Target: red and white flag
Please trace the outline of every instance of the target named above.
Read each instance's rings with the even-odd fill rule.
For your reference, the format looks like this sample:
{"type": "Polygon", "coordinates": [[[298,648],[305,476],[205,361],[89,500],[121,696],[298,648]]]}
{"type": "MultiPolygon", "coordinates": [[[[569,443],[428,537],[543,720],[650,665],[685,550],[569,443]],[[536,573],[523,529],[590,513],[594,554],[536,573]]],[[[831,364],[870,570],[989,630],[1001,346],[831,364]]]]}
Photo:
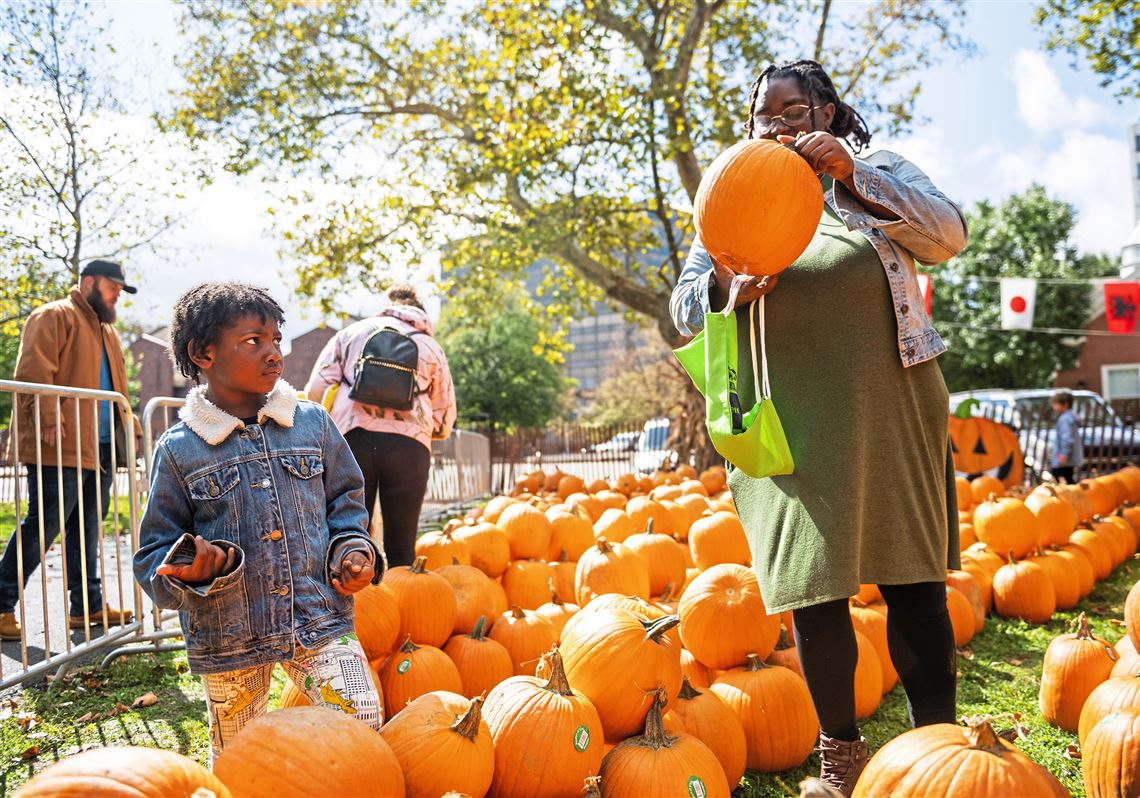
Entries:
{"type": "Polygon", "coordinates": [[[918,272],[917,279],[920,290],[924,298],[924,303],[927,316],[932,318],[932,279],[930,274],[918,272]]]}
{"type": "Polygon", "coordinates": [[[1029,329],[1033,327],[1033,322],[1037,281],[1032,278],[1002,278],[1000,283],[1001,305],[1001,329],[1029,329]]]}
{"type": "Polygon", "coordinates": [[[1140,282],[1105,282],[1104,287],[1106,326],[1110,332],[1120,334],[1130,334],[1135,331],[1140,310],[1140,282]]]}

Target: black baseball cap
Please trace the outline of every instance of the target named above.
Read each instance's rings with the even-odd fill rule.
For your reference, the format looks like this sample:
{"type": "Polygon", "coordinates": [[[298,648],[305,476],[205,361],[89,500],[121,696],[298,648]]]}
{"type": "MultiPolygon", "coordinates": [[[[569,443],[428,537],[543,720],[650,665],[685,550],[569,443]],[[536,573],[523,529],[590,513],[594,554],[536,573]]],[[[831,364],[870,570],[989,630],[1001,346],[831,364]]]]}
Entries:
{"type": "Polygon", "coordinates": [[[137,287],[128,285],[121,265],[116,262],[104,260],[94,260],[87,263],[81,271],[79,276],[101,276],[121,285],[123,290],[131,294],[137,293],[137,287]]]}

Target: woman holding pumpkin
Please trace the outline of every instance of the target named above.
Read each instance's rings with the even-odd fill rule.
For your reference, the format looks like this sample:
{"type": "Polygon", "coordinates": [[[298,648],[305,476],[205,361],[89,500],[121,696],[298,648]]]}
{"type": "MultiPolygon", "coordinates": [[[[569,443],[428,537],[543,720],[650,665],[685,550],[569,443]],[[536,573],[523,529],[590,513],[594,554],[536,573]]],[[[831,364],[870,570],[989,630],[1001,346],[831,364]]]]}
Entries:
{"type": "MultiPolygon", "coordinates": [[[[945,602],[945,569],[958,567],[957,510],[947,433],[948,394],[935,358],[947,349],[926,315],[914,262],[939,263],[964,248],[967,232],[962,214],[915,165],[886,150],[855,158],[840,140],[860,151],[871,139],[862,117],[839,98],[830,78],[817,62],[799,61],[765,69],[751,89],[747,135],[790,143],[820,176],[826,200],[815,236],[804,253],[780,277],[750,278],[737,296],[738,321],[747,321],[746,305],[777,288],[765,311],[768,361],[773,393],[795,463],[795,474],[756,480],[735,469],[729,480],[769,613],[792,610],[798,651],[821,725],[822,779],[848,795],[869,755],[855,723],[854,682],[857,648],[847,604],[862,583],[878,584],[887,603],[889,650],[907,694],[914,725],[955,721],[956,666],[953,633],[945,602]]],[[[711,259],[699,241],[694,244],[671,300],[672,317],[681,333],[696,334],[706,313],[724,308],[734,274],[711,259]]],[[[743,407],[753,405],[751,364],[745,356],[738,379],[743,407]]],[[[740,353],[749,351],[747,323],[738,323],[740,353]]]]}

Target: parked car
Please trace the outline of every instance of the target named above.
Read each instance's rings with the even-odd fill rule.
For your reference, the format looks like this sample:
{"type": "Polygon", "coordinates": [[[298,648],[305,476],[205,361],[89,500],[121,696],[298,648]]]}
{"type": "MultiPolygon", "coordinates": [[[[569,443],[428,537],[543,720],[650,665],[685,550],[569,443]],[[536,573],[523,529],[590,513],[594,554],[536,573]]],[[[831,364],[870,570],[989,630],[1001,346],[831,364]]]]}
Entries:
{"type": "Polygon", "coordinates": [[[594,452],[600,454],[622,454],[636,450],[641,433],[636,431],[617,433],[606,441],[598,444],[593,447],[594,452]]]}
{"type": "Polygon", "coordinates": [[[639,438],[636,451],[633,456],[632,463],[634,471],[641,473],[650,473],[665,466],[671,468],[675,465],[678,456],[676,452],[666,448],[666,442],[668,438],[670,423],[668,418],[660,417],[647,421],[639,438]]]}
{"type": "MultiPolygon", "coordinates": [[[[1049,475],[1055,432],[1051,398],[1056,389],[999,390],[987,389],[950,394],[951,414],[966,399],[975,399],[980,404],[972,413],[1007,424],[1016,431],[1025,459],[1026,468],[1039,477],[1049,475]]],[[[1073,390],[1074,409],[1081,421],[1081,434],[1085,457],[1084,470],[1112,470],[1122,467],[1130,461],[1140,462],[1140,429],[1121,420],[1102,396],[1092,391],[1073,390]]]]}

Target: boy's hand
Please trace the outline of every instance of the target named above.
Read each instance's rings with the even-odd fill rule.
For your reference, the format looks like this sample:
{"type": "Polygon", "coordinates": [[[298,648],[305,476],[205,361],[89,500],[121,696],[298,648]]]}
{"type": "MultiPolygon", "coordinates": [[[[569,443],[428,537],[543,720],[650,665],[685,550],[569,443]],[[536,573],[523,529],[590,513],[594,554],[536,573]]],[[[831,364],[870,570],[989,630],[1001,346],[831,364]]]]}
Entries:
{"type": "Polygon", "coordinates": [[[367,555],[360,551],[351,551],[341,560],[331,584],[341,595],[349,596],[361,590],[372,582],[374,574],[374,568],[367,555]]]}
{"type": "Polygon", "coordinates": [[[161,564],[156,570],[156,574],[171,576],[189,585],[195,586],[208,583],[232,570],[238,552],[235,548],[224,549],[205,540],[201,535],[194,536],[195,554],[193,561],[189,564],[161,564]]]}

